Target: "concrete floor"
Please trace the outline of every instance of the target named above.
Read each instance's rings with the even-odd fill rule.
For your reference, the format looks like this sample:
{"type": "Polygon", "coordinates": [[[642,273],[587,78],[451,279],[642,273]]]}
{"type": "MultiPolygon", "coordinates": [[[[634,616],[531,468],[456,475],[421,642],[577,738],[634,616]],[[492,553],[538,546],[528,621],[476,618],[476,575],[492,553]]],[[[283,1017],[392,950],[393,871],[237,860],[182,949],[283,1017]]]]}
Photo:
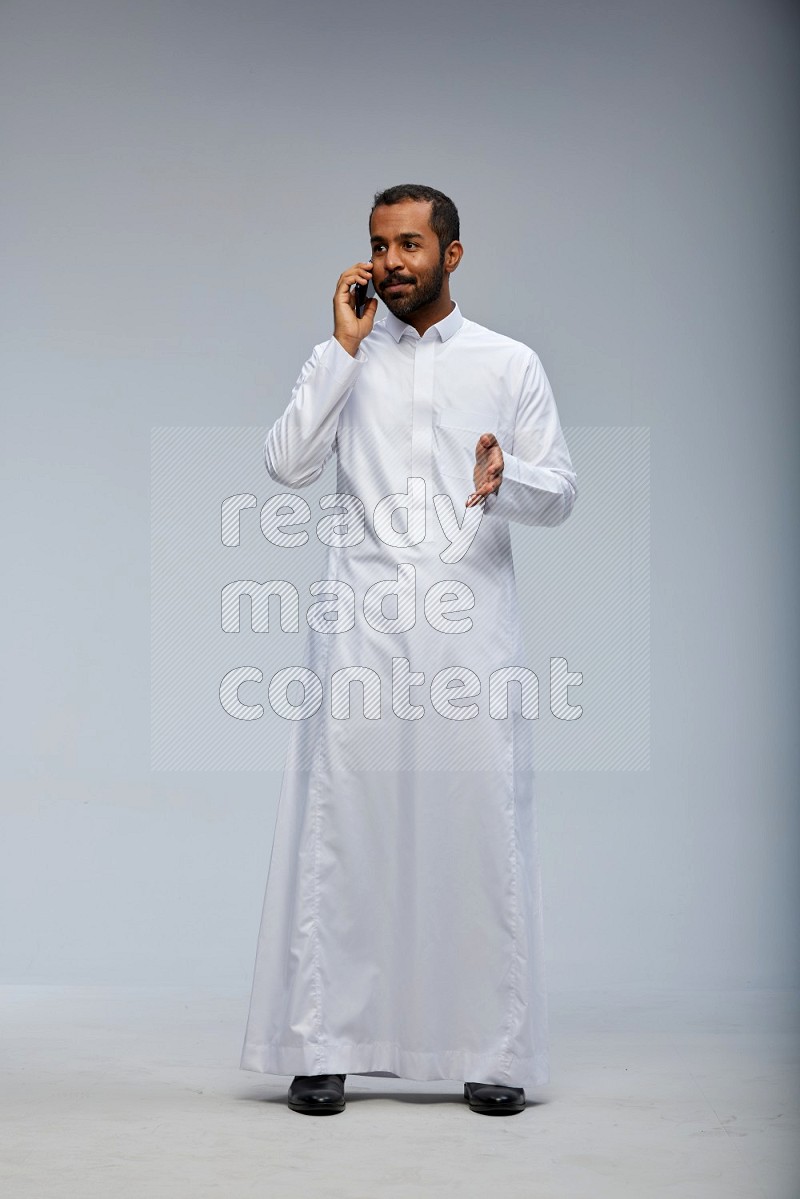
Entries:
{"type": "Polygon", "coordinates": [[[475,1115],[464,1105],[460,1083],[348,1077],[346,1112],[323,1119],[293,1114],[284,1104],[289,1078],[253,1074],[237,1068],[249,996],[191,991],[43,987],[0,988],[5,1047],[0,1100],[0,1190],[6,1199],[178,1199],[312,1196],[316,1199],[439,1196],[544,1199],[713,1199],[798,1199],[800,1192],[797,995],[785,992],[602,993],[551,994],[552,1084],[528,1095],[527,1111],[501,1120],[475,1115]]]}

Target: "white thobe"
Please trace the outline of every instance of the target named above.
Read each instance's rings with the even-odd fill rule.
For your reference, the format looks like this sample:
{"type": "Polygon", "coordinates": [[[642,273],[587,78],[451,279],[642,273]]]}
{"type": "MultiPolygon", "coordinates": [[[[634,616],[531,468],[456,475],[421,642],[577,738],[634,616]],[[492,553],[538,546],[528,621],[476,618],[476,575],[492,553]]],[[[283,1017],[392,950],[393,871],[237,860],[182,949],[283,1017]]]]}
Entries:
{"type": "Polygon", "coordinates": [[[390,313],[376,323],[354,358],[333,338],[315,346],[295,385],[289,405],[266,437],[267,473],[289,493],[316,480],[331,455],[337,453],[337,491],[323,503],[334,511],[324,579],[311,590],[339,612],[343,583],[354,590],[349,621],[309,620],[304,666],[322,682],[322,699],[293,720],[271,854],[241,1067],[276,1074],[350,1073],[536,1086],[550,1079],[539,862],[532,767],[532,719],[537,714],[521,636],[509,523],[558,526],[574,508],[576,480],[550,385],[538,355],[528,346],[464,318],[456,306],[423,335],[390,313]],[[482,432],[494,432],[505,456],[502,485],[481,507],[464,509],[473,484],[476,442],[482,432]],[[352,499],[356,496],[366,516],[359,533],[352,499]]]}

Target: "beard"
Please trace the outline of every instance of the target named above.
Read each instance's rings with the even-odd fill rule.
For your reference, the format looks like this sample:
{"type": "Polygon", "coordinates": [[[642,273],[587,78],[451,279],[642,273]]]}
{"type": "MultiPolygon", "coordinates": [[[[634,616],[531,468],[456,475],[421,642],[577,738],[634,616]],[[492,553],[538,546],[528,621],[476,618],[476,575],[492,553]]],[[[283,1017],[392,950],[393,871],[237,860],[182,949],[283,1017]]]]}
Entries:
{"type": "MultiPolygon", "coordinates": [[[[400,319],[404,319],[420,308],[438,299],[440,295],[445,277],[444,266],[444,256],[442,255],[438,264],[425,273],[418,276],[414,284],[402,274],[394,278],[395,282],[410,283],[405,295],[387,296],[382,288],[381,298],[392,313],[400,319]]],[[[388,281],[384,281],[384,288],[388,281]]]]}

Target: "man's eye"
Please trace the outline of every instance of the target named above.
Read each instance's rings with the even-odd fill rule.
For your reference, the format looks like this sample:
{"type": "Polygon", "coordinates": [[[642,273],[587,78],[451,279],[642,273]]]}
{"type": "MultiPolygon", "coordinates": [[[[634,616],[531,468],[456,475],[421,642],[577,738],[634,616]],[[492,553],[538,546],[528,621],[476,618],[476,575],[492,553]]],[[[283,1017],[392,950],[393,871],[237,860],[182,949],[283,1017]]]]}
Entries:
{"type": "Polygon", "coordinates": [[[412,241],[407,241],[405,244],[407,245],[405,246],[416,247],[417,245],[418,244],[412,241]]]}

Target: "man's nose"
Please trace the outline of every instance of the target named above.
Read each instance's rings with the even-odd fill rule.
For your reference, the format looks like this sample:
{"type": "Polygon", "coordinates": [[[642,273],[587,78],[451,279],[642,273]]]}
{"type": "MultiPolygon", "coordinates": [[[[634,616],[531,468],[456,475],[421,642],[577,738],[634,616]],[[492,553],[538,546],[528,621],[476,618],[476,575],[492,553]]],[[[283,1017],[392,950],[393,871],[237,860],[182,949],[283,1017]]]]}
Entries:
{"type": "Polygon", "coordinates": [[[402,257],[397,249],[388,248],[384,262],[387,273],[394,273],[400,271],[403,266],[403,262],[402,257]]]}

